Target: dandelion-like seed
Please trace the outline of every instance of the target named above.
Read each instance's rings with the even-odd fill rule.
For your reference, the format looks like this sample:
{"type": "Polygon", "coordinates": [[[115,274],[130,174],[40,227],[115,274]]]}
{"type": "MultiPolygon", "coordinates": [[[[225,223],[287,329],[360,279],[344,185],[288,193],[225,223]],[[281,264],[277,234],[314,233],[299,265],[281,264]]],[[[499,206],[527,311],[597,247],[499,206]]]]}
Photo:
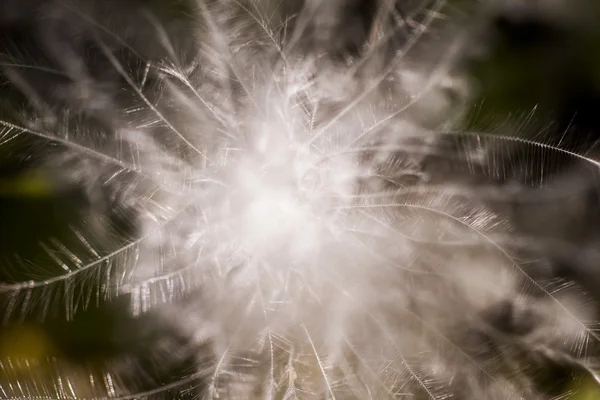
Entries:
{"type": "MultiPolygon", "coordinates": [[[[551,145],[470,132],[435,134],[432,114],[447,114],[444,84],[465,41],[461,35],[447,44],[434,63],[420,61],[410,53],[442,14],[443,0],[431,2],[408,13],[393,2],[382,1],[358,11],[370,16],[366,24],[354,21],[349,35],[340,16],[361,2],[315,1],[284,3],[235,1],[197,1],[198,47],[186,63],[156,18],[144,14],[168,57],[153,62],[81,7],[61,2],[64,15],[75,16],[91,31],[103,62],[116,73],[124,88],[117,94],[91,84],[85,66],[65,56],[66,74],[81,95],[93,97],[77,117],[42,106],[20,74],[19,63],[6,63],[15,84],[29,96],[37,115],[29,121],[1,121],[0,143],[8,144],[28,135],[60,148],[44,164],[68,184],[74,182],[86,189],[92,208],[81,228],[72,228],[73,247],[56,240],[43,248],[59,267],[60,275],[1,285],[5,323],[30,312],[44,318],[65,304],[67,319],[90,306],[126,297],[135,318],[151,314],[186,340],[160,340],[143,362],[131,357],[113,361],[103,373],[89,372],[83,382],[71,377],[52,387],[35,378],[25,385],[17,373],[0,390],[7,398],[62,398],[343,399],[536,399],[541,397],[528,370],[535,355],[568,361],[594,375],[595,367],[585,348],[599,337],[586,323],[585,296],[560,282],[538,282],[527,267],[534,263],[507,245],[518,231],[494,206],[499,190],[470,186],[452,179],[453,168],[463,168],[467,176],[510,180],[524,170],[499,163],[500,155],[510,158],[515,147],[558,153],[595,167],[594,161],[551,145]],[[168,381],[154,377],[152,372],[191,356],[194,366],[182,377],[168,381]],[[460,159],[439,171],[426,168],[439,159],[460,159]],[[125,47],[133,61],[114,50],[117,45],[125,47]],[[539,328],[530,328],[523,319],[535,319],[539,328]],[[112,222],[107,207],[121,219],[112,222]]],[[[543,187],[547,170],[530,171],[524,182],[543,187]]]]}

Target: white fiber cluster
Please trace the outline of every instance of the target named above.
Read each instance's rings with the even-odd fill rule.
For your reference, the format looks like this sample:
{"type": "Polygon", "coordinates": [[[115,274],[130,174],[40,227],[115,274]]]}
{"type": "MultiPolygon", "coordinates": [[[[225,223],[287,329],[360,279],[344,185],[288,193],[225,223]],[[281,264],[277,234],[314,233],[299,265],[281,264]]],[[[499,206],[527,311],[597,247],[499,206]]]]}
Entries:
{"type": "MultiPolygon", "coordinates": [[[[599,337],[585,322],[589,315],[582,293],[558,282],[539,284],[526,267],[533,262],[506,244],[518,234],[512,224],[485,201],[494,193],[453,182],[451,166],[427,170],[432,157],[454,154],[470,172],[496,177],[494,152],[502,140],[474,133],[435,133],[440,129],[448,129],[463,110],[452,106],[447,90],[459,90],[453,69],[466,41],[460,30],[443,22],[445,1],[406,3],[402,13],[389,1],[378,1],[372,22],[365,28],[341,18],[351,2],[319,1],[198,0],[192,9],[194,51],[181,54],[159,22],[148,14],[139,15],[153,25],[154,41],[169,57],[143,63],[134,46],[126,46],[138,59],[129,65],[112,50],[125,40],[95,21],[87,9],[63,2],[64,13],[77,15],[92,32],[102,56],[124,86],[118,90],[95,88],[83,78],[76,82],[83,98],[96,95],[114,105],[114,116],[101,121],[112,127],[107,134],[50,119],[36,118],[34,123],[1,122],[0,144],[28,134],[62,146],[48,164],[72,181],[82,182],[94,206],[104,196],[126,212],[135,233],[125,236],[106,216],[92,213],[87,231],[73,229],[81,247],[74,251],[58,244],[51,251],[64,273],[57,277],[1,285],[7,321],[52,297],[67,307],[67,318],[101,300],[128,298],[131,316],[159,315],[160,323],[172,326],[189,342],[183,349],[168,341],[157,344],[154,366],[176,351],[195,358],[194,368],[174,383],[154,382],[156,389],[141,388],[118,376],[118,371],[143,371],[149,364],[122,361],[114,370],[101,373],[103,384],[90,372],[90,384],[64,376],[60,390],[34,380],[26,391],[0,381],[0,389],[10,398],[26,398],[36,391],[44,398],[326,399],[541,399],[528,369],[532,353],[573,363],[590,373],[595,370],[585,348],[599,337]],[[348,33],[365,31],[357,49],[336,52],[348,33]],[[439,136],[456,138],[457,147],[448,150],[438,143],[439,136]],[[89,282],[100,282],[99,288],[87,289],[89,282]],[[452,39],[440,38],[446,30],[453,33],[452,39]],[[534,327],[517,332],[529,320],[534,327]]],[[[549,150],[538,144],[504,138],[509,143],[549,150]]]]}

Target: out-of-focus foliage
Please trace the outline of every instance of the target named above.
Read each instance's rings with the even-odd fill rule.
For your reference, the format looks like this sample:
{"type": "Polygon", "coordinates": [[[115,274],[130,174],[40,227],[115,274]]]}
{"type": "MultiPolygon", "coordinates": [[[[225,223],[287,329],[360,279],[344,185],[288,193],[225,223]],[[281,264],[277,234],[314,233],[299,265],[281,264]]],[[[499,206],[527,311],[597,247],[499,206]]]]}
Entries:
{"type": "Polygon", "coordinates": [[[15,177],[5,178],[0,181],[0,197],[16,197],[20,198],[27,197],[45,197],[50,196],[55,192],[55,188],[52,184],[51,180],[43,174],[43,172],[36,170],[28,170],[15,177]]]}
{"type": "Polygon", "coordinates": [[[550,13],[544,13],[544,6],[523,6],[521,11],[506,15],[501,14],[493,19],[491,34],[489,24],[484,27],[489,43],[484,56],[467,60],[470,79],[477,89],[477,95],[472,101],[472,109],[466,120],[466,129],[492,129],[508,121],[518,125],[525,123],[528,127],[516,133],[521,134],[547,128],[549,121],[556,120],[563,124],[573,123],[572,119],[586,119],[582,114],[594,114],[596,106],[600,105],[600,24],[591,22],[600,20],[600,9],[594,1],[578,1],[587,13],[585,21],[579,21],[582,17],[573,17],[566,9],[564,19],[550,13]]]}
{"type": "Polygon", "coordinates": [[[594,381],[587,381],[582,387],[577,390],[577,394],[571,400],[596,400],[600,398],[600,386],[594,381]]]}
{"type": "Polygon", "coordinates": [[[46,332],[42,328],[24,325],[3,330],[0,334],[0,354],[8,358],[24,358],[36,360],[42,359],[56,352],[54,345],[48,337],[46,332]]]}

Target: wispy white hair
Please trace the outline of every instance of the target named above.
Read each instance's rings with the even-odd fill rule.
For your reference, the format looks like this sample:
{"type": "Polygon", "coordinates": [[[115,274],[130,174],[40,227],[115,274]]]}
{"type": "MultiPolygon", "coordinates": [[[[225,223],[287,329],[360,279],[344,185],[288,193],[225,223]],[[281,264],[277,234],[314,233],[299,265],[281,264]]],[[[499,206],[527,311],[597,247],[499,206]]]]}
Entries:
{"type": "MultiPolygon", "coordinates": [[[[474,186],[472,180],[518,174],[497,160],[516,148],[567,155],[595,169],[596,163],[553,145],[451,130],[462,109],[447,93],[463,90],[453,68],[467,41],[465,32],[441,20],[449,11],[443,0],[418,2],[302,1],[200,0],[187,10],[195,24],[176,27],[179,45],[161,21],[149,12],[138,12],[152,45],[128,42],[127,12],[119,15],[115,4],[60,2],[45,5],[50,26],[72,20],[73,33],[92,36],[97,62],[112,73],[113,84],[97,84],[90,64],[81,60],[86,46],[66,46],[49,32],[46,41],[64,79],[65,106],[50,105],[23,70],[22,54],[12,54],[5,62],[7,75],[32,103],[22,117],[2,120],[1,142],[11,143],[29,134],[53,150],[44,162],[60,183],[84,186],[91,206],[84,226],[72,229],[77,248],[55,241],[45,246],[62,272],[56,276],[1,285],[5,322],[33,313],[44,318],[51,312],[69,317],[93,304],[127,297],[132,316],[158,315],[160,323],[174,327],[186,345],[163,338],[145,363],[129,359],[114,361],[105,371],[82,377],[57,368],[55,386],[45,377],[12,374],[5,384],[0,378],[0,393],[9,398],[41,398],[364,399],[410,398],[427,399],[545,399],[532,374],[538,358],[564,359],[593,374],[596,366],[586,350],[600,339],[588,322],[592,315],[585,292],[559,280],[540,280],[532,273],[542,263],[511,246],[519,231],[493,205],[499,194],[489,187],[474,186]],[[143,376],[148,368],[191,353],[195,363],[184,377],[165,384],[143,376]],[[465,168],[469,184],[452,178],[457,164],[465,168]],[[106,216],[112,212],[121,215],[118,224],[106,216]],[[457,157],[443,168],[437,161],[457,157]]],[[[529,182],[544,185],[544,171],[528,175],[529,182]]]]}

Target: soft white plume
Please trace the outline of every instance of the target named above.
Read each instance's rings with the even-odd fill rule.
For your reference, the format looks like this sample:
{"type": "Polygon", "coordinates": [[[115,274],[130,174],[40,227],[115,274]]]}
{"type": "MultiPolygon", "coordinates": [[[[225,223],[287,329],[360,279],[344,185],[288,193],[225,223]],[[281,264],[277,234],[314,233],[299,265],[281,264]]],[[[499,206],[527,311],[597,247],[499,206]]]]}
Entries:
{"type": "MultiPolygon", "coordinates": [[[[464,83],[453,73],[468,34],[442,21],[445,2],[407,2],[403,11],[384,1],[378,2],[368,23],[340,18],[352,5],[338,1],[198,1],[194,8],[193,50],[185,52],[175,46],[161,23],[149,13],[140,15],[153,29],[153,42],[168,56],[152,62],[110,28],[97,22],[85,7],[60,2],[57,15],[77,16],[84,31],[92,32],[101,58],[123,84],[121,90],[93,86],[84,67],[64,54],[73,87],[85,102],[76,120],[40,105],[29,122],[3,120],[0,140],[7,143],[29,134],[60,146],[45,163],[63,184],[74,182],[86,188],[91,206],[85,227],[72,230],[80,246],[72,250],[59,243],[49,251],[64,271],[58,276],[0,286],[7,300],[3,303],[6,322],[29,312],[46,317],[49,309],[66,305],[67,319],[94,302],[126,297],[133,316],[154,313],[186,339],[185,347],[162,343],[151,358],[157,364],[176,352],[193,353],[195,365],[184,379],[133,395],[138,385],[120,377],[149,367],[130,360],[115,361],[97,384],[92,373],[89,387],[54,388],[24,381],[28,391],[0,382],[0,388],[9,398],[24,398],[35,392],[50,398],[163,398],[281,399],[306,398],[366,399],[409,398],[438,399],[543,399],[529,371],[536,357],[567,360],[592,373],[596,368],[585,349],[600,338],[584,321],[592,319],[584,291],[562,282],[537,282],[530,271],[538,262],[512,245],[519,232],[494,206],[495,190],[471,184],[478,179],[518,174],[496,161],[516,148],[570,156],[596,168],[596,163],[555,146],[469,132],[451,132],[452,123],[464,109],[450,101],[448,89],[462,94],[464,83]],[[133,230],[125,232],[105,215],[111,206],[133,230]],[[453,167],[466,169],[467,183],[453,178],[453,167]],[[433,47],[438,32],[454,33],[433,47]],[[437,160],[454,157],[447,168],[436,166],[437,160]],[[124,57],[115,49],[121,45],[131,54],[124,57]]],[[[35,99],[16,66],[8,66],[16,85],[35,99]]],[[[543,187],[544,171],[526,178],[543,187]]]]}

